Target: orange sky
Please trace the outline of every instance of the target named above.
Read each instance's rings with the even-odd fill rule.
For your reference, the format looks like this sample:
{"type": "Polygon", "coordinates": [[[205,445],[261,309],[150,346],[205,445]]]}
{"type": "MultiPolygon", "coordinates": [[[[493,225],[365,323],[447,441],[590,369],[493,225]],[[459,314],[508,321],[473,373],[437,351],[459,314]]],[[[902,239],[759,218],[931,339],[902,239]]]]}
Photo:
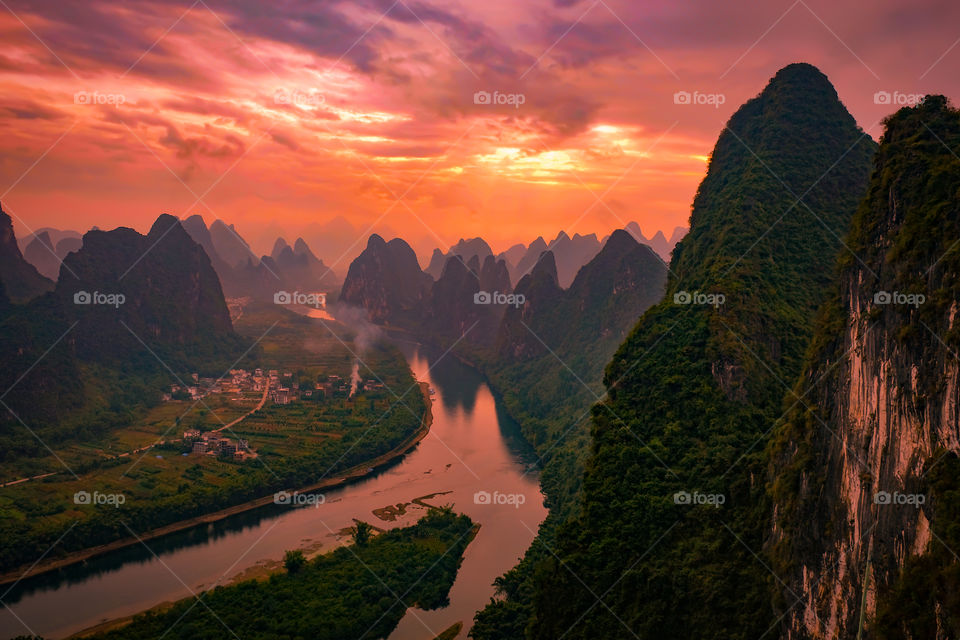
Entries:
{"type": "Polygon", "coordinates": [[[895,101],[923,91],[958,95],[960,7],[953,1],[930,0],[917,4],[881,0],[863,9],[836,2],[643,2],[592,0],[450,2],[367,0],[352,2],[93,2],[14,0],[0,8],[0,200],[21,235],[41,226],[77,229],[126,225],[144,231],[160,212],[229,221],[262,252],[280,231],[292,239],[307,225],[343,216],[365,236],[369,228],[403,236],[421,253],[481,234],[497,249],[559,231],[604,234],[634,219],[648,236],[684,225],[709,152],[725,120],[781,67],[793,61],[811,61],[827,74],[862,127],[877,138],[880,119],[894,108],[875,101],[876,91],[888,91],[895,101]],[[720,104],[675,104],[677,91],[722,96],[720,104]],[[502,104],[476,104],[477,91],[517,96],[502,104]]]}

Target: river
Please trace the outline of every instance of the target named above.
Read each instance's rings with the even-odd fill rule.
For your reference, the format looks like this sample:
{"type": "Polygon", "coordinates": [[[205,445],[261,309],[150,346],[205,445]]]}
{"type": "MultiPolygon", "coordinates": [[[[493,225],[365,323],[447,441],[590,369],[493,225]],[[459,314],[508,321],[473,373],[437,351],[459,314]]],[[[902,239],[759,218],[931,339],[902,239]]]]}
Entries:
{"type": "Polygon", "coordinates": [[[61,571],[21,581],[1,599],[9,608],[0,609],[0,638],[32,633],[56,640],[108,620],[128,616],[164,602],[177,600],[230,580],[245,571],[274,566],[289,548],[325,550],[346,541],[340,532],[358,517],[384,529],[411,524],[425,510],[415,505],[396,521],[386,522],[374,515],[372,510],[447,491],[425,501],[434,505],[451,504],[481,525],[478,535],[468,546],[447,607],[432,611],[408,610],[389,640],[429,640],[459,620],[465,625],[459,637],[465,639],[475,611],[484,606],[493,594],[492,581],[514,565],[531,542],[546,513],[532,453],[520,436],[517,425],[506,415],[479,374],[449,356],[437,360],[418,345],[399,342],[417,378],[434,388],[432,430],[412,451],[387,467],[349,485],[325,492],[324,504],[299,508],[271,505],[148,542],[149,549],[141,545],[123,549],[61,571]]]}

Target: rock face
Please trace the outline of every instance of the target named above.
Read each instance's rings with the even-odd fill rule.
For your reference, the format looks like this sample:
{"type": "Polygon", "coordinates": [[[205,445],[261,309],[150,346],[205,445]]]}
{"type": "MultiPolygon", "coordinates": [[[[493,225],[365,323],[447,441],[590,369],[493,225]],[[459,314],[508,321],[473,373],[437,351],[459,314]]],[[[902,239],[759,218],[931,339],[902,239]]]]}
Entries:
{"type": "Polygon", "coordinates": [[[432,278],[420,269],[415,253],[406,242],[398,238],[386,242],[378,235],[372,234],[366,248],[351,264],[342,288],[339,300],[344,303],[365,308],[372,322],[407,326],[416,323],[424,314],[432,278]]]}
{"type": "Polygon", "coordinates": [[[785,582],[781,605],[783,638],[857,638],[863,617],[864,637],[959,638],[956,559],[947,549],[957,544],[957,455],[960,450],[960,381],[957,357],[960,259],[950,250],[960,239],[958,223],[960,164],[949,149],[960,147],[960,115],[939,96],[931,96],[914,109],[903,109],[888,120],[868,193],[857,212],[847,244],[856,255],[843,260],[836,297],[825,307],[814,343],[816,349],[796,388],[805,395],[780,428],[771,464],[775,505],[771,550],[785,582]]]}
{"type": "Polygon", "coordinates": [[[45,292],[53,289],[53,282],[39,273],[35,267],[24,259],[17,242],[14,232],[11,217],[0,209],[0,278],[10,300],[16,303],[23,303],[45,292]]]}
{"type": "Polygon", "coordinates": [[[232,326],[218,277],[202,247],[193,241],[174,216],[160,215],[145,237],[132,229],[120,228],[110,231],[90,231],[84,236],[82,249],[67,256],[62,274],[54,291],[70,318],[79,321],[75,334],[78,355],[85,359],[98,359],[109,353],[120,357],[141,340],[150,344],[189,344],[221,334],[232,334],[232,326]],[[123,296],[122,304],[99,304],[90,297],[96,294],[105,295],[119,294],[123,296]],[[91,301],[83,303],[84,295],[91,301]]]}
{"type": "Polygon", "coordinates": [[[769,520],[764,505],[766,461],[761,456],[772,425],[782,411],[783,381],[797,379],[811,337],[813,315],[828,293],[841,244],[835,239],[846,229],[867,182],[874,145],[856,125],[827,78],[811,65],[799,64],[782,68],[759,95],[739,108],[720,135],[692,208],[690,233],[674,248],[665,298],[645,313],[605,369],[606,399],[593,409],[593,444],[584,477],[580,518],[562,529],[551,546],[559,558],[546,557],[535,570],[529,628],[535,638],[758,638],[772,625],[770,573],[757,560],[769,520]],[[695,497],[725,501],[721,510],[707,502],[693,502],[695,497]],[[593,594],[604,594],[601,608],[593,594]]]}
{"type": "MultiPolygon", "coordinates": [[[[57,425],[83,411],[109,410],[109,397],[90,393],[89,363],[98,363],[97,374],[106,379],[123,378],[125,387],[141,394],[158,394],[157,376],[166,377],[168,365],[181,374],[185,369],[215,362],[226,368],[243,349],[242,340],[234,333],[218,279],[203,248],[193,241],[174,216],[160,215],[146,236],[127,228],[87,232],[80,249],[67,255],[55,289],[28,302],[8,309],[0,328],[0,384],[7,388],[16,383],[17,389],[5,399],[17,416],[32,423],[53,428],[46,436],[52,439],[62,437],[57,425]]],[[[0,429],[18,424],[8,415],[0,416],[0,429]]]]}

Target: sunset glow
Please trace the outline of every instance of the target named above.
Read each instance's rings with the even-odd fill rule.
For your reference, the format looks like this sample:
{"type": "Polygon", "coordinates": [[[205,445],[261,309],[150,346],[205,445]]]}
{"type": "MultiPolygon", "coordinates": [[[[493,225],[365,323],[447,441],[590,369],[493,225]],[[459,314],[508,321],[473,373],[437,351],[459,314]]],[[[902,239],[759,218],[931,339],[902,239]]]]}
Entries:
{"type": "Polygon", "coordinates": [[[293,4],[281,15],[260,2],[108,3],[10,2],[0,15],[4,47],[0,55],[0,124],[3,130],[0,197],[20,236],[42,226],[77,229],[126,225],[144,231],[160,212],[231,222],[262,252],[279,232],[295,237],[305,226],[342,216],[359,229],[403,234],[421,255],[466,235],[483,235],[497,249],[559,231],[605,234],[635,219],[648,234],[686,224],[690,205],[717,135],[731,113],[785,63],[806,59],[828,74],[862,127],[876,137],[890,105],[874,104],[877,90],[949,93],[957,88],[955,39],[956,7],[945,3],[940,33],[925,32],[921,49],[894,2],[880,2],[868,13],[827,2],[767,4],[746,10],[725,4],[644,2],[437,3],[372,1],[293,4]],[[676,104],[677,91],[723,94],[722,104],[676,104]],[[737,13],[736,21],[720,20],[727,11],[737,13]]]}

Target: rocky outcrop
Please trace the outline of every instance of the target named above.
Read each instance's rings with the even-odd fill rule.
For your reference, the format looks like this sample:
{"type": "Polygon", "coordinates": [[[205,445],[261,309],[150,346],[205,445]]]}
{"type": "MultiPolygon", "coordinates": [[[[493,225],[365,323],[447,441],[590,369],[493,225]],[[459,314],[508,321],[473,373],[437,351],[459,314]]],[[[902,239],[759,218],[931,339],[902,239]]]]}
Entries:
{"type": "Polygon", "coordinates": [[[415,253],[406,242],[398,238],[385,242],[378,234],[372,234],[365,249],[351,264],[341,291],[339,302],[364,308],[372,322],[405,326],[414,326],[424,315],[432,278],[420,269],[415,253]]]}
{"type": "Polygon", "coordinates": [[[142,340],[150,344],[193,344],[206,338],[232,333],[232,325],[218,277],[202,247],[193,241],[174,216],[160,215],[146,236],[128,228],[118,228],[111,231],[90,231],[84,236],[82,249],[67,256],[55,292],[69,318],[79,321],[74,337],[79,357],[87,359],[98,359],[110,353],[119,357],[142,340]],[[106,296],[113,296],[114,303],[108,302],[106,296]]]}
{"type": "MultiPolygon", "coordinates": [[[[586,463],[578,518],[562,527],[549,545],[554,552],[535,567],[527,635],[536,639],[568,638],[718,639],[763,637],[778,617],[771,612],[772,578],[759,559],[769,520],[764,508],[766,461],[761,455],[783,407],[783,381],[800,375],[817,307],[828,297],[840,246],[835,235],[847,227],[866,185],[875,145],[860,130],[824,74],[808,64],[795,64],[780,70],[759,95],[738,108],[719,137],[691,210],[690,232],[673,250],[665,299],[645,312],[605,368],[606,397],[592,409],[590,456],[586,463]],[[740,368],[743,376],[727,375],[740,368]]],[[[513,599],[522,603],[523,589],[513,599]]]]}
{"type": "MultiPolygon", "coordinates": [[[[960,146],[960,114],[935,95],[913,109],[903,109],[888,120],[869,191],[856,216],[848,245],[857,254],[844,260],[836,296],[825,309],[814,343],[817,347],[789,403],[796,405],[780,428],[771,465],[775,505],[771,552],[786,580],[780,605],[784,615],[783,638],[848,638],[869,637],[958,638],[955,590],[956,558],[942,550],[953,545],[950,532],[958,523],[950,513],[950,495],[933,487],[932,478],[960,453],[960,384],[957,351],[960,260],[951,251],[960,238],[957,222],[960,164],[948,147],[960,146]],[[911,573],[910,596],[900,594],[906,567],[935,552],[944,556],[922,572],[911,573]]],[[[946,486],[955,491],[959,483],[955,475],[946,486]]]]}
{"type": "Polygon", "coordinates": [[[18,303],[23,303],[45,292],[53,289],[53,282],[39,273],[36,267],[25,260],[18,245],[14,231],[11,218],[0,207],[0,278],[11,301],[18,303]]]}

